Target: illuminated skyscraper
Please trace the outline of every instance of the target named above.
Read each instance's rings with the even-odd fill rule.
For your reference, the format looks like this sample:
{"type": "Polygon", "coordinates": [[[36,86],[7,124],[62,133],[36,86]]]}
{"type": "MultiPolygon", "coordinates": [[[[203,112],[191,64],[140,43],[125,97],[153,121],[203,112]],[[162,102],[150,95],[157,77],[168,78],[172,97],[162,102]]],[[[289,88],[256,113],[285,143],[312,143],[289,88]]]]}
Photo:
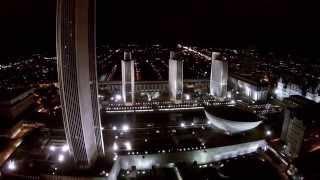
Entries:
{"type": "Polygon", "coordinates": [[[58,74],[60,86],[60,93],[63,119],[66,136],[70,151],[76,163],[82,168],[86,168],[92,165],[98,157],[104,155],[104,151],[98,100],[97,96],[96,51],[95,44],[95,0],[58,0],[56,21],[57,25],[56,34],[56,45],[58,65],[58,74]]]}
{"type": "Polygon", "coordinates": [[[122,97],[125,104],[134,104],[134,91],[135,87],[134,80],[135,82],[134,74],[135,76],[134,67],[134,61],[132,58],[131,52],[124,52],[124,58],[121,62],[122,76],[122,97]]]}
{"type": "Polygon", "coordinates": [[[212,56],[211,72],[210,81],[210,94],[219,98],[225,98],[227,94],[227,90],[228,70],[228,65],[226,61],[218,60],[220,53],[214,52],[213,51],[212,56]]]}
{"type": "Polygon", "coordinates": [[[182,101],[183,95],[183,61],[181,60],[177,60],[176,57],[175,52],[171,51],[170,53],[169,66],[169,90],[170,100],[176,103],[178,103],[182,101]]]}

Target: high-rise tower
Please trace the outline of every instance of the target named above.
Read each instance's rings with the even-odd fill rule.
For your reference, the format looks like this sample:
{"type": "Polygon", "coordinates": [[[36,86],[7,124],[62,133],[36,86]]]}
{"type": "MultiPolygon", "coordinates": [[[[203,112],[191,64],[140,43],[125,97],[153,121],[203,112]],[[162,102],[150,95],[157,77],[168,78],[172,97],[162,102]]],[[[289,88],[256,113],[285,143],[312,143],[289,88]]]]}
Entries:
{"type": "Polygon", "coordinates": [[[122,80],[122,97],[125,104],[134,104],[135,96],[135,86],[134,82],[135,80],[134,75],[135,77],[134,66],[134,61],[132,58],[131,52],[126,52],[125,50],[123,59],[121,62],[122,80]]]}
{"type": "Polygon", "coordinates": [[[99,156],[104,155],[104,150],[98,101],[97,96],[96,52],[95,43],[95,0],[58,0],[57,6],[56,27],[56,45],[58,65],[58,75],[60,86],[60,95],[63,119],[66,136],[70,151],[76,163],[81,167],[86,168],[91,166],[99,156]]]}
{"type": "Polygon", "coordinates": [[[228,66],[227,62],[219,59],[219,57],[220,53],[217,52],[213,52],[212,55],[211,73],[210,78],[210,94],[219,98],[225,98],[227,94],[227,89],[228,71],[228,66]]]}
{"type": "Polygon", "coordinates": [[[183,95],[183,61],[176,58],[175,52],[171,51],[170,50],[169,67],[169,90],[170,100],[176,103],[178,103],[182,101],[183,95]]]}

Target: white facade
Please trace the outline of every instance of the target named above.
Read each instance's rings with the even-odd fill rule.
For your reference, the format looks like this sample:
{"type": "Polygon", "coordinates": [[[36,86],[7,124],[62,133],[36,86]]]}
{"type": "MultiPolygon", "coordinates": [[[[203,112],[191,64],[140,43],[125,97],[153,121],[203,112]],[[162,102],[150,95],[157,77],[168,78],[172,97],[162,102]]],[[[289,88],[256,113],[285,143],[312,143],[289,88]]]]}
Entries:
{"type": "Polygon", "coordinates": [[[278,99],[283,100],[283,98],[286,98],[292,95],[299,95],[304,97],[310,100],[312,100],[318,103],[320,102],[320,96],[317,91],[319,91],[320,89],[320,85],[316,88],[314,92],[313,92],[309,88],[304,96],[301,88],[299,85],[292,83],[288,83],[285,87],[285,84],[283,83],[281,78],[280,78],[275,89],[274,88],[274,93],[278,99]]]}
{"type": "Polygon", "coordinates": [[[183,95],[183,61],[181,60],[177,60],[175,56],[175,52],[171,51],[170,53],[169,66],[169,92],[170,100],[176,103],[178,103],[182,101],[183,95]]]}
{"type": "Polygon", "coordinates": [[[217,60],[217,58],[219,55],[219,53],[213,51],[212,56],[211,72],[210,79],[210,94],[219,98],[225,98],[227,95],[227,90],[228,72],[228,65],[226,61],[217,60]]]}
{"type": "Polygon", "coordinates": [[[62,113],[65,131],[70,153],[79,167],[86,168],[91,166],[99,156],[103,156],[104,152],[98,101],[97,96],[97,92],[95,52],[95,0],[58,0],[57,13],[57,19],[56,44],[58,68],[58,75],[60,87],[60,96],[62,108],[62,113]]]}
{"type": "Polygon", "coordinates": [[[135,98],[135,76],[134,65],[134,61],[132,58],[131,52],[124,52],[124,58],[121,62],[122,78],[122,94],[123,102],[130,105],[134,104],[135,98]]]}
{"type": "Polygon", "coordinates": [[[250,121],[249,118],[247,122],[242,122],[234,121],[226,119],[221,118],[209,113],[206,111],[205,110],[205,114],[208,120],[208,122],[217,128],[224,131],[225,133],[229,134],[233,134],[242,132],[250,130],[255,128],[263,122],[261,121],[250,121]]]}

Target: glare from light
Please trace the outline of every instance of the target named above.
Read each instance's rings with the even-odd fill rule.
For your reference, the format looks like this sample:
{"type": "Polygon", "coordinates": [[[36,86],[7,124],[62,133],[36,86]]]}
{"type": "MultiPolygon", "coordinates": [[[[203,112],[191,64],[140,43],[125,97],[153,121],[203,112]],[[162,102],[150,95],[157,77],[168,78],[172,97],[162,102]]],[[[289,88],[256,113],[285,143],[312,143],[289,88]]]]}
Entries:
{"type": "Polygon", "coordinates": [[[122,96],[121,98],[121,95],[117,94],[116,96],[115,94],[115,99],[117,100],[121,100],[122,96]]]}
{"type": "Polygon", "coordinates": [[[67,152],[69,150],[69,146],[66,144],[62,146],[62,150],[63,152],[67,152]]]}
{"type": "Polygon", "coordinates": [[[269,129],[268,131],[267,129],[266,134],[268,136],[272,135],[272,133],[269,129]]]}
{"type": "Polygon", "coordinates": [[[186,94],[185,97],[186,100],[190,100],[191,98],[189,94],[186,94]]]}
{"type": "Polygon", "coordinates": [[[130,142],[128,141],[124,143],[124,145],[127,151],[128,149],[128,151],[132,150],[132,147],[130,142]]]}
{"type": "Polygon", "coordinates": [[[235,104],[235,100],[231,100],[230,104],[231,102],[231,104],[235,104]]]}
{"type": "Polygon", "coordinates": [[[180,125],[183,129],[185,127],[185,123],[182,122],[180,125]]]}
{"type": "Polygon", "coordinates": [[[59,154],[58,156],[58,160],[59,162],[63,162],[65,159],[65,158],[63,154],[59,154]]]}
{"type": "Polygon", "coordinates": [[[114,155],[113,159],[115,162],[118,158],[118,155],[116,153],[115,156],[114,155]]]}
{"type": "Polygon", "coordinates": [[[117,126],[114,126],[113,125],[112,130],[116,131],[114,130],[117,130],[117,126]]]}
{"type": "Polygon", "coordinates": [[[118,146],[117,143],[114,142],[113,145],[113,150],[116,151],[118,150],[118,146]]]}
{"type": "Polygon", "coordinates": [[[54,152],[56,149],[57,148],[53,145],[52,144],[49,148],[50,151],[54,152]]]}
{"type": "Polygon", "coordinates": [[[129,126],[126,124],[125,123],[122,127],[122,131],[126,132],[129,131],[129,126]]]}
{"type": "Polygon", "coordinates": [[[8,163],[8,166],[7,166],[10,171],[11,169],[11,171],[16,169],[16,166],[15,161],[10,160],[8,163]]]}

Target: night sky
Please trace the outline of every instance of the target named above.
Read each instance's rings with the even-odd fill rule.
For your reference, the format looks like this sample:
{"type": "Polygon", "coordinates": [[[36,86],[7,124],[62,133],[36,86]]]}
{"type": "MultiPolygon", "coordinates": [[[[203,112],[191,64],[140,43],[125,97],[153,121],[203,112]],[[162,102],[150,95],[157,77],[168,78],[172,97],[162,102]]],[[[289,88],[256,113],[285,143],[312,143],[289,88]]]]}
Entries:
{"type": "MultiPolygon", "coordinates": [[[[299,4],[293,3],[287,0],[168,0],[97,0],[97,44],[114,43],[136,41],[144,43],[153,41],[168,42],[180,40],[206,45],[222,47],[249,46],[275,47],[309,49],[309,47],[313,47],[312,51],[318,48],[320,32],[317,8],[318,6],[310,4],[299,4]]],[[[36,50],[55,52],[55,0],[5,0],[0,7],[0,17],[1,25],[0,32],[1,56],[24,54],[36,50]]]]}

